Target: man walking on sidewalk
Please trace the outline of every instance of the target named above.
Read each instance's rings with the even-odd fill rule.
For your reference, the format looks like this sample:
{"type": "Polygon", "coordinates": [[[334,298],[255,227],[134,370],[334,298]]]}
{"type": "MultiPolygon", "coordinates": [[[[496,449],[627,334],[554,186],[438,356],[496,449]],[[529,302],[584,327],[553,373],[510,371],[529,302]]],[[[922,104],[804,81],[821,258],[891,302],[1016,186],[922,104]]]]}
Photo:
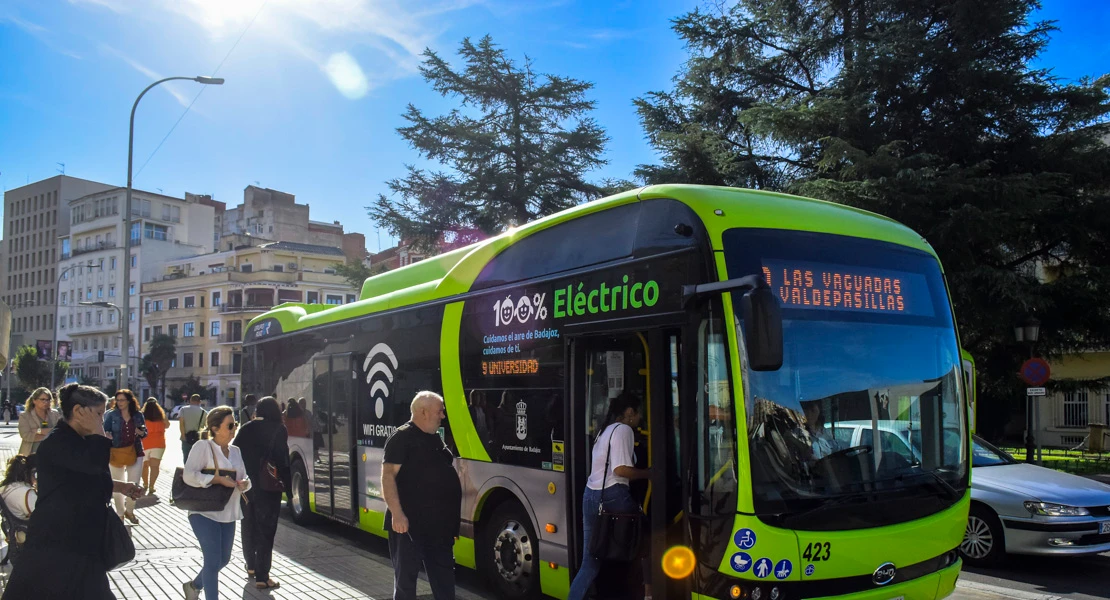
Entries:
{"type": "Polygon", "coordinates": [[[201,405],[202,400],[199,394],[192,394],[189,400],[189,405],[181,409],[178,418],[182,445],[183,463],[187,462],[190,450],[199,439],[199,432],[204,426],[207,414],[201,405]]]}
{"type": "Polygon", "coordinates": [[[437,433],[445,416],[445,405],[442,397],[430,391],[417,392],[412,402],[410,421],[398,428],[386,441],[382,469],[382,488],[388,508],[385,519],[385,527],[389,532],[389,549],[394,568],[395,589],[394,600],[415,600],[417,577],[422,564],[427,574],[435,600],[455,600],[455,582],[453,544],[459,533],[460,521],[461,486],[453,465],[454,455],[437,433]]]}

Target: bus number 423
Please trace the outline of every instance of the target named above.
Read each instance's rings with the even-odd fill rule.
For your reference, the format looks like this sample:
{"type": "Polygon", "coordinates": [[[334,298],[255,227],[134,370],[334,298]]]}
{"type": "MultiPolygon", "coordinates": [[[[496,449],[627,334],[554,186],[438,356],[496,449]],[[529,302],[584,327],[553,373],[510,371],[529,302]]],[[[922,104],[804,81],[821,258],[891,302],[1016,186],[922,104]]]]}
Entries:
{"type": "Polygon", "coordinates": [[[816,542],[808,544],[801,557],[811,562],[824,561],[829,561],[831,553],[831,544],[827,542],[816,542]]]}

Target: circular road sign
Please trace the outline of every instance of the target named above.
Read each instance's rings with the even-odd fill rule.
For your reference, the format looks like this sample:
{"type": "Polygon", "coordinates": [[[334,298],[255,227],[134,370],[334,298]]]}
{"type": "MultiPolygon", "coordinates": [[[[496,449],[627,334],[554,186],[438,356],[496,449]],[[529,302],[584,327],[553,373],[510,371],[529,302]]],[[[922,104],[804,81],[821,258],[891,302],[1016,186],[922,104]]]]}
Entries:
{"type": "Polygon", "coordinates": [[[1038,387],[1043,385],[1050,379],[1050,368],[1048,363],[1044,360],[1040,358],[1031,358],[1023,363],[1020,370],[1020,376],[1022,380],[1030,386],[1038,387]]]}

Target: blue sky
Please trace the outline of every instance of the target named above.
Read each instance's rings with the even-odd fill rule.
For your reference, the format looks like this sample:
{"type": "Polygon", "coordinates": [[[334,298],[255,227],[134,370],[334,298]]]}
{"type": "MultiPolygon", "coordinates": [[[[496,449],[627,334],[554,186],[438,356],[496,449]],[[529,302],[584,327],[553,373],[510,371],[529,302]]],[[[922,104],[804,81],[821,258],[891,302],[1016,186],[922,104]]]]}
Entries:
{"type": "MultiPolygon", "coordinates": [[[[608,132],[607,165],[591,177],[628,177],[634,166],[654,160],[630,102],[647,91],[666,89],[687,55],[669,21],[703,3],[699,0],[578,1],[438,0],[429,3],[397,0],[5,0],[0,5],[0,187],[6,190],[57,174],[62,162],[68,175],[122,185],[125,181],[128,115],[136,94],[158,76],[212,74],[245,30],[241,40],[216,74],[228,83],[207,88],[158,151],[149,158],[202,87],[189,81],[164,84],[144,97],[136,118],[135,187],[181,196],[185,192],[208,193],[232,206],[242,201],[242,188],[253,183],[296,194],[299,202],[311,204],[313,220],[342,222],[348,231],[364,232],[371,251],[378,247],[378,231],[363,209],[418,157],[394,132],[407,102],[435,115],[452,105],[433,92],[417,73],[421,51],[428,46],[451,60],[462,37],[489,34],[516,59],[533,58],[536,70],[595,82],[596,117],[608,132]]],[[[1102,0],[1048,0],[1039,17],[1058,20],[1059,29],[1039,64],[1067,80],[1110,70],[1110,3],[1102,0]]],[[[382,231],[381,246],[391,241],[382,231]]]]}

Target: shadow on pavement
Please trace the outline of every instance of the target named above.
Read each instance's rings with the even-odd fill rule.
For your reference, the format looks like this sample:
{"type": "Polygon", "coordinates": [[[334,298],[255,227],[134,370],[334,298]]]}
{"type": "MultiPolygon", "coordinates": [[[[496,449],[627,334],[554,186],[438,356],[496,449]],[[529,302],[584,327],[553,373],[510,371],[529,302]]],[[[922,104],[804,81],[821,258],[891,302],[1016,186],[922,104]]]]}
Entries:
{"type": "Polygon", "coordinates": [[[1009,555],[999,567],[987,569],[964,566],[964,571],[978,575],[978,579],[986,579],[986,583],[1014,588],[1013,582],[1022,582],[1037,592],[1070,598],[1079,595],[1110,599],[1110,555],[1102,554],[1089,556],[1068,557],[1026,556],[1009,555]]]}

